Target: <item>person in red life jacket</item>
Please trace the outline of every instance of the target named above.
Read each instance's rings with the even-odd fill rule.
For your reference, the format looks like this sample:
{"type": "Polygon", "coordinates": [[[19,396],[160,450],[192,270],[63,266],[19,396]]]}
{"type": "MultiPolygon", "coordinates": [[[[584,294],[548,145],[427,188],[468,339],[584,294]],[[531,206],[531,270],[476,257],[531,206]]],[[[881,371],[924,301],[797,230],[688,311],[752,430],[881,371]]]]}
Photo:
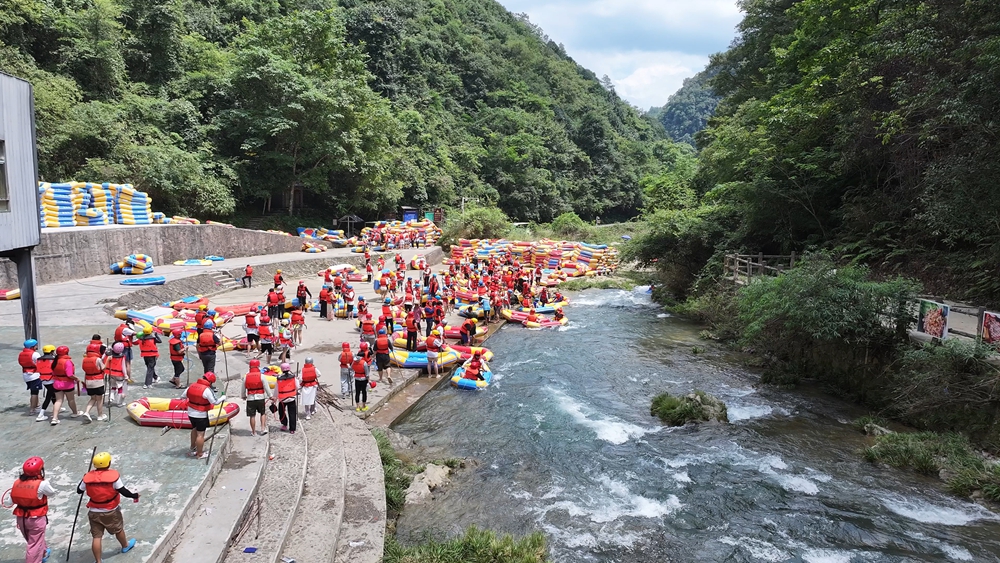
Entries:
{"type": "Polygon", "coordinates": [[[295,345],[293,338],[292,332],[289,326],[289,319],[281,319],[280,328],[277,334],[278,352],[278,362],[287,362],[290,357],[291,350],[295,345]]]}
{"type": "Polygon", "coordinates": [[[296,297],[299,302],[299,306],[304,308],[307,302],[307,298],[311,300],[312,296],[310,290],[306,286],[304,280],[300,280],[296,289],[296,297]]]}
{"type": "Polygon", "coordinates": [[[406,314],[405,318],[406,338],[406,350],[412,352],[417,350],[417,341],[419,328],[418,325],[418,311],[413,309],[412,305],[406,304],[405,307],[406,314]]]}
{"type": "Polygon", "coordinates": [[[21,473],[10,489],[10,498],[14,506],[13,514],[16,518],[16,526],[27,543],[25,563],[41,563],[47,561],[51,551],[46,545],[45,534],[47,525],[48,497],[57,493],[45,477],[44,470],[44,461],[39,456],[29,457],[23,464],[21,473]]]}
{"type": "Polygon", "coordinates": [[[386,321],[386,317],[383,315],[381,315],[378,320],[375,326],[376,333],[381,330],[387,330],[386,321]]]}
{"type": "Polygon", "coordinates": [[[563,312],[563,310],[560,306],[560,308],[555,309],[554,320],[559,321],[566,317],[565,316],[563,312]]]}
{"type": "Polygon", "coordinates": [[[38,349],[38,342],[34,339],[26,339],[23,344],[23,349],[18,356],[18,363],[21,368],[23,379],[30,394],[29,415],[36,415],[40,413],[38,395],[44,387],[36,366],[36,361],[42,356],[38,349]]]}
{"type": "Polygon", "coordinates": [[[363,296],[358,296],[357,314],[358,318],[364,318],[368,313],[368,306],[367,302],[363,296]]]}
{"type": "Polygon", "coordinates": [[[205,322],[204,330],[198,335],[197,342],[197,350],[199,358],[203,365],[203,369],[205,373],[214,371],[216,363],[216,352],[218,347],[221,343],[220,337],[214,332],[214,322],[210,320],[205,322]]]}
{"type": "Polygon", "coordinates": [[[203,451],[204,441],[204,434],[209,425],[209,412],[216,405],[223,403],[226,399],[225,395],[217,397],[213,388],[216,378],[214,372],[208,371],[200,378],[189,386],[185,393],[188,403],[187,415],[192,426],[191,435],[191,449],[187,455],[201,460],[209,456],[203,451]]]}
{"type": "Polygon", "coordinates": [[[255,351],[259,351],[259,344],[260,340],[259,331],[259,307],[253,307],[244,317],[245,321],[244,326],[247,342],[247,355],[255,351]]]}
{"type": "Polygon", "coordinates": [[[84,375],[84,384],[89,398],[83,413],[86,423],[94,421],[90,414],[91,409],[96,408],[98,415],[97,421],[107,420],[103,412],[103,400],[105,392],[106,369],[103,361],[104,355],[99,335],[95,335],[97,346],[92,345],[88,346],[81,364],[84,375]]]}
{"type": "Polygon", "coordinates": [[[267,312],[267,316],[272,319],[278,318],[280,304],[281,302],[277,292],[272,287],[269,291],[266,297],[267,312]]]}
{"type": "Polygon", "coordinates": [[[343,292],[343,297],[346,304],[347,312],[347,319],[353,318],[354,300],[356,295],[352,285],[350,284],[345,284],[343,292]]]}
{"type": "Polygon", "coordinates": [[[159,335],[154,332],[146,333],[143,331],[138,333],[140,354],[146,366],[146,374],[143,389],[147,389],[159,380],[158,376],[155,369],[159,354],[158,345],[161,341],[159,335]]]}
{"type": "Polygon", "coordinates": [[[318,388],[318,378],[322,375],[315,365],[311,357],[306,357],[299,379],[301,397],[304,415],[306,420],[310,420],[312,415],[316,413],[316,396],[318,388]]]}
{"type": "Polygon", "coordinates": [[[380,329],[373,345],[375,356],[375,361],[379,377],[379,382],[382,382],[387,370],[388,372],[388,380],[390,385],[394,383],[391,374],[390,354],[395,350],[391,339],[385,329],[380,329]]]}
{"type": "Polygon", "coordinates": [[[133,319],[126,319],[122,324],[117,327],[114,336],[114,342],[121,342],[124,348],[125,362],[125,373],[128,380],[131,384],[131,375],[132,349],[133,337],[135,332],[133,319]]]}
{"type": "Polygon", "coordinates": [[[290,323],[293,341],[296,346],[300,346],[302,343],[302,334],[305,327],[305,317],[303,312],[301,309],[295,308],[290,312],[290,323]]]}
{"type": "Polygon", "coordinates": [[[354,396],[356,408],[356,411],[367,411],[367,392],[369,384],[370,366],[363,353],[359,352],[355,359],[351,362],[351,369],[353,376],[355,392],[354,396]]]}
{"type": "Polygon", "coordinates": [[[546,287],[542,287],[539,293],[538,297],[540,302],[543,306],[548,304],[549,298],[548,292],[546,287]]]}
{"type": "Polygon", "coordinates": [[[536,314],[536,310],[534,308],[530,308],[528,314],[525,320],[528,322],[536,322],[536,324],[539,320],[539,316],[536,314]]]}
{"type": "Polygon", "coordinates": [[[434,326],[444,325],[445,313],[444,302],[440,299],[436,299],[434,302],[434,326]]]}
{"type": "Polygon", "coordinates": [[[531,299],[526,296],[522,298],[521,303],[522,309],[525,310],[531,309],[533,306],[531,299]]]}
{"type": "Polygon", "coordinates": [[[375,358],[373,349],[369,346],[367,342],[361,342],[359,346],[359,354],[367,363],[372,364],[375,358]]]}
{"type": "Polygon", "coordinates": [[[382,310],[382,316],[384,316],[387,327],[387,333],[391,335],[394,331],[394,314],[392,310],[391,302],[390,298],[386,297],[383,301],[382,310]]]}
{"type": "Polygon", "coordinates": [[[351,366],[353,362],[353,355],[348,342],[342,342],[342,351],[339,357],[341,376],[341,399],[346,399],[351,393],[351,387],[352,375],[351,366]]]}
{"type": "Polygon", "coordinates": [[[333,287],[335,294],[341,294],[343,290],[344,280],[339,272],[333,279],[333,287]]]}
{"type": "Polygon", "coordinates": [[[482,369],[481,352],[476,350],[473,357],[465,366],[465,371],[462,378],[474,380],[482,380],[484,379],[481,373],[482,369]]]}
{"type": "Polygon", "coordinates": [[[77,385],[79,381],[75,374],[75,367],[69,355],[69,347],[61,346],[56,349],[56,358],[52,368],[53,382],[53,388],[56,394],[52,418],[49,424],[56,425],[60,423],[58,416],[64,400],[68,403],[71,414],[71,418],[75,418],[83,414],[82,411],[78,411],[75,399],[77,385]]]}
{"type": "Polygon", "coordinates": [[[284,284],[284,280],[282,274],[282,269],[277,269],[273,277],[273,289],[277,289],[284,284]]]}
{"type": "Polygon", "coordinates": [[[200,305],[198,310],[195,314],[196,331],[199,336],[204,328],[205,321],[210,320],[206,305],[200,305]]]}
{"type": "Polygon", "coordinates": [[[93,458],[93,470],[87,473],[79,483],[77,489],[78,495],[86,493],[89,498],[87,505],[92,538],[92,550],[96,563],[102,563],[102,540],[105,532],[112,534],[121,546],[121,553],[128,553],[135,545],[136,539],[127,539],[124,527],[124,522],[120,508],[120,497],[124,496],[132,499],[135,503],[139,502],[140,495],[129,491],[124,485],[118,472],[110,468],[112,458],[109,452],[99,452],[93,458]]]}
{"type": "Polygon", "coordinates": [[[117,342],[112,345],[111,352],[104,360],[105,368],[111,388],[111,394],[119,407],[124,406],[127,389],[127,374],[126,361],[124,353],[124,347],[121,342],[117,342]]]}
{"type": "Polygon", "coordinates": [[[252,358],[249,362],[249,371],[243,381],[242,398],[246,400],[246,409],[247,415],[250,419],[251,436],[257,436],[257,418],[259,415],[260,429],[260,435],[268,434],[266,418],[266,402],[274,397],[274,392],[262,376],[260,369],[260,361],[252,358]]]}
{"type": "Polygon", "coordinates": [[[437,329],[433,329],[426,340],[428,372],[430,377],[440,378],[440,368],[438,364],[438,357],[444,346],[444,341],[440,336],[440,331],[437,329]]]}
{"type": "Polygon", "coordinates": [[[478,321],[474,318],[465,320],[459,330],[461,343],[464,346],[474,345],[478,321]]]}
{"type": "Polygon", "coordinates": [[[428,300],[422,309],[422,317],[426,326],[425,331],[425,337],[429,337],[434,325],[435,313],[434,305],[432,300],[428,300]]]}
{"type": "Polygon", "coordinates": [[[179,328],[172,329],[171,337],[168,342],[169,357],[174,371],[173,377],[170,381],[175,388],[180,388],[180,381],[179,377],[185,370],[184,362],[186,358],[186,345],[182,339],[183,331],[179,328]]]}
{"type": "Polygon", "coordinates": [[[273,332],[269,316],[265,315],[261,317],[261,322],[259,327],[260,343],[260,351],[257,357],[259,358],[266,354],[266,363],[270,365],[274,348],[273,344],[274,338],[273,332]]]}
{"type": "Polygon", "coordinates": [[[330,288],[325,284],[321,289],[318,297],[319,303],[319,316],[329,321],[328,315],[330,300],[330,288]]]}
{"type": "Polygon", "coordinates": [[[243,277],[241,279],[242,284],[244,288],[252,288],[252,282],[253,270],[252,266],[248,264],[245,268],[243,277]]]}
{"type": "Polygon", "coordinates": [[[366,261],[366,268],[367,282],[370,283],[373,281],[373,275],[374,271],[369,257],[366,261]]]}
{"type": "Polygon", "coordinates": [[[370,347],[374,344],[376,337],[376,324],[371,314],[367,314],[361,322],[361,337],[362,341],[368,343],[370,347]]]}
{"type": "Polygon", "coordinates": [[[291,372],[291,366],[287,363],[282,363],[280,366],[282,373],[278,376],[276,385],[277,389],[278,413],[282,431],[287,431],[291,434],[296,433],[297,423],[297,405],[296,400],[299,387],[296,374],[291,372]]]}

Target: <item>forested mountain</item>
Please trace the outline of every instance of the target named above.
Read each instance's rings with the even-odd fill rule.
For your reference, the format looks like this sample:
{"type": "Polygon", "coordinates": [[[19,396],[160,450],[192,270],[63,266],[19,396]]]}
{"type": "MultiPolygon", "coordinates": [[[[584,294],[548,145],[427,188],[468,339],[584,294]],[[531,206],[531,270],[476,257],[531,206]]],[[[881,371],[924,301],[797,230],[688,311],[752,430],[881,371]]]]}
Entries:
{"type": "Polygon", "coordinates": [[[733,48],[712,58],[715,90],[724,98],[707,132],[693,186],[701,201],[684,209],[662,209],[656,218],[660,228],[645,255],[671,259],[694,273],[725,249],[775,253],[821,248],[879,267],[921,276],[929,290],[1000,302],[1000,190],[996,185],[1000,156],[998,109],[1000,105],[1000,3],[983,0],[956,2],[940,0],[742,0],[745,15],[733,48]]]}
{"type": "Polygon", "coordinates": [[[226,216],[238,206],[257,206],[270,195],[285,196],[296,185],[305,191],[306,205],[335,214],[355,212],[371,217],[398,204],[460,204],[463,198],[495,203],[515,219],[547,220],[570,209],[585,217],[631,217],[644,204],[640,181],[665,170],[657,155],[672,151],[660,128],[640,115],[525,18],[513,15],[490,0],[10,0],[0,5],[0,70],[31,80],[35,87],[40,173],[48,181],[78,179],[129,182],[151,193],[158,210],[209,217],[226,216]]]}
{"type": "Polygon", "coordinates": [[[684,80],[682,87],[669,98],[665,106],[658,108],[651,108],[649,114],[660,122],[671,139],[675,141],[695,145],[695,134],[705,129],[710,118],[714,115],[720,99],[712,89],[711,80],[718,71],[714,68],[710,68],[684,80]]]}

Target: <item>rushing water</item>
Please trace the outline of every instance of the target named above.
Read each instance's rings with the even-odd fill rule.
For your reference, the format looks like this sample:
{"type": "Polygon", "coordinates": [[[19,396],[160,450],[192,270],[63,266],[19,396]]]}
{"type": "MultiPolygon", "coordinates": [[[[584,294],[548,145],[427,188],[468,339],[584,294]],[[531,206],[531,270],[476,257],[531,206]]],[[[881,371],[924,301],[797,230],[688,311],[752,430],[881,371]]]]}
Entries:
{"type": "Polygon", "coordinates": [[[718,353],[695,354],[698,327],[659,312],[642,292],[590,291],[578,295],[568,313],[572,324],[556,331],[531,331],[507,325],[487,344],[496,353],[494,385],[482,392],[464,392],[445,387],[427,396],[396,429],[437,455],[476,458],[480,465],[452,483],[435,502],[406,509],[397,529],[403,539],[457,533],[470,524],[519,535],[539,528],[547,534],[554,562],[746,561],[836,563],[868,561],[1000,561],[1000,518],[980,506],[951,497],[934,481],[864,463],[857,454],[865,439],[846,424],[861,411],[824,395],[754,389],[754,378],[718,353]],[[698,387],[726,401],[732,424],[664,429],[649,414],[649,401],[657,392],[687,393],[698,387]]]}

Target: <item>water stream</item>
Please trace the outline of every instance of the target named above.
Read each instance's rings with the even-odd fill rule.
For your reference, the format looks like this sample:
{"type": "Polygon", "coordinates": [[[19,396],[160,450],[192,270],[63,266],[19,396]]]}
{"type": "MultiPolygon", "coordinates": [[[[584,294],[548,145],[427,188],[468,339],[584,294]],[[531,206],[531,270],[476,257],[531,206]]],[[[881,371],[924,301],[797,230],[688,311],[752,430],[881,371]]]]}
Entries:
{"type": "Polygon", "coordinates": [[[949,496],[936,481],[866,463],[856,454],[866,439],[847,424],[865,411],[819,393],[755,389],[755,378],[719,352],[694,354],[694,346],[704,346],[694,325],[659,312],[644,293],[606,290],[580,293],[568,311],[572,324],[556,331],[529,331],[517,326],[505,326],[487,345],[496,352],[494,385],[484,392],[462,392],[446,386],[430,394],[395,428],[437,455],[475,458],[481,464],[456,480],[433,503],[406,508],[397,528],[402,540],[458,533],[470,524],[518,535],[541,528],[548,537],[553,562],[652,562],[670,561],[805,562],[1000,561],[1000,517],[978,505],[949,496]],[[731,424],[666,429],[649,415],[649,399],[658,392],[687,393],[698,387],[727,402],[731,424]]]}

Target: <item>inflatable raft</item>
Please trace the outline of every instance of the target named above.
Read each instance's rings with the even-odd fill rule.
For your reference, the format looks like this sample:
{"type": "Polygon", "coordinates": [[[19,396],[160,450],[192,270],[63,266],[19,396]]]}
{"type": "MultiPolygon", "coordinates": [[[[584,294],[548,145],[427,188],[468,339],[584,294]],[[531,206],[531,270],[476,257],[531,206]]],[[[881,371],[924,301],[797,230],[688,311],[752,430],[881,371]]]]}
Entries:
{"type": "MultiPolygon", "coordinates": [[[[556,309],[565,307],[569,305],[568,300],[558,302],[550,303],[544,306],[539,305],[534,308],[537,314],[553,314],[556,309]]],[[[516,310],[527,313],[530,310],[524,307],[521,307],[516,310]]]]}
{"type": "Polygon", "coordinates": [[[350,282],[359,282],[364,281],[365,275],[355,266],[348,264],[339,264],[330,267],[317,273],[318,277],[324,277],[327,271],[332,275],[335,275],[342,272],[346,273],[346,279],[350,282]]]}
{"type": "MultiPolygon", "coordinates": [[[[487,348],[476,346],[474,347],[448,344],[447,349],[454,351],[458,353],[462,362],[471,358],[475,352],[479,351],[485,361],[489,361],[493,359],[494,355],[492,351],[487,348]]],[[[398,349],[405,351],[406,345],[406,339],[404,334],[396,331],[393,335],[393,346],[398,349]]],[[[426,352],[426,340],[418,337],[417,352],[426,352]]]]}
{"type": "Polygon", "coordinates": [[[185,309],[190,309],[197,310],[203,305],[208,306],[209,300],[200,295],[196,295],[183,298],[179,300],[168,303],[164,305],[179,311],[185,309]]]}
{"type": "Polygon", "coordinates": [[[224,257],[215,255],[209,255],[204,257],[204,259],[210,261],[214,262],[219,261],[224,261],[225,259],[224,257]]]}
{"type": "MultiPolygon", "coordinates": [[[[187,415],[188,399],[176,399],[145,397],[131,403],[126,407],[129,414],[140,426],[167,426],[178,429],[188,429],[193,428],[187,415]]],[[[214,426],[228,421],[239,413],[240,409],[238,403],[228,401],[213,408],[209,412],[209,425],[214,426]]]]}
{"type": "Polygon", "coordinates": [[[218,313],[231,313],[236,316],[245,315],[258,307],[263,307],[265,303],[257,302],[249,303],[224,306],[216,306],[215,309],[218,313]]]}
{"type": "Polygon", "coordinates": [[[481,319],[485,318],[485,310],[477,304],[459,306],[458,311],[458,315],[464,318],[474,318],[481,319]]]}
{"type": "Polygon", "coordinates": [[[464,365],[456,369],[454,374],[451,379],[451,384],[459,389],[470,390],[481,390],[487,388],[491,382],[493,374],[485,360],[483,360],[481,370],[482,380],[472,379],[468,379],[464,377],[466,369],[464,365]]]}
{"type": "Polygon", "coordinates": [[[172,262],[174,265],[183,266],[208,266],[213,264],[212,260],[202,259],[189,259],[187,260],[180,260],[172,262]]]}
{"type": "MultiPolygon", "coordinates": [[[[427,359],[426,352],[409,352],[405,350],[396,350],[390,353],[390,360],[392,364],[403,368],[414,369],[427,368],[427,359]]],[[[439,367],[443,368],[458,363],[461,359],[457,352],[450,350],[439,352],[438,361],[439,367]]]]}
{"type": "Polygon", "coordinates": [[[13,300],[20,299],[20,292],[19,287],[18,289],[4,290],[0,290],[0,300],[13,300]]]}
{"type": "Polygon", "coordinates": [[[565,326],[568,322],[568,318],[564,316],[561,320],[548,319],[548,318],[537,321],[539,322],[522,321],[522,325],[527,328],[553,328],[561,326],[565,326]]]}
{"type": "Polygon", "coordinates": [[[120,285],[133,286],[140,286],[163,285],[165,282],[165,278],[161,276],[150,276],[152,277],[131,278],[120,281],[120,285]]]}

